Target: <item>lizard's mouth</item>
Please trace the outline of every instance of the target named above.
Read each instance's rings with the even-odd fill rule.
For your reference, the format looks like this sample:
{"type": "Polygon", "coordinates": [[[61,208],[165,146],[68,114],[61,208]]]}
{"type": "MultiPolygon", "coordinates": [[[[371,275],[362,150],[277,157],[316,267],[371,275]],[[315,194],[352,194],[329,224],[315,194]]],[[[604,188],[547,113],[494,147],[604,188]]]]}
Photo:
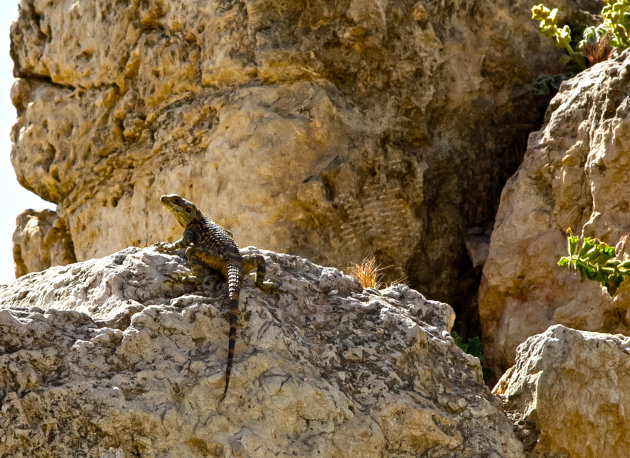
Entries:
{"type": "Polygon", "coordinates": [[[160,202],[168,208],[170,209],[174,209],[178,206],[174,197],[170,195],[164,195],[160,197],[160,202]]]}

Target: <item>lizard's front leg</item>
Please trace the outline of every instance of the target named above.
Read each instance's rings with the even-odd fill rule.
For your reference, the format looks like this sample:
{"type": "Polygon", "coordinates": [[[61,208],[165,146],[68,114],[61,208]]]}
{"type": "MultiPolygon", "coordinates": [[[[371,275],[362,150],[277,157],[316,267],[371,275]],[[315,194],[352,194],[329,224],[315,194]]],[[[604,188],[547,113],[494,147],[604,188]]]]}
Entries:
{"type": "Polygon", "coordinates": [[[159,252],[166,253],[170,253],[179,250],[192,244],[194,240],[194,235],[191,231],[187,230],[183,234],[182,238],[173,243],[163,242],[158,242],[153,245],[159,252]]]}
{"type": "Polygon", "coordinates": [[[197,284],[198,282],[199,272],[197,264],[193,267],[190,256],[188,256],[188,251],[192,248],[191,244],[193,239],[192,234],[185,230],[183,237],[179,240],[173,243],[163,242],[158,242],[153,245],[157,251],[164,253],[171,253],[179,250],[185,247],[188,247],[186,251],[191,266],[192,272],[174,275],[167,281],[177,283],[184,283],[197,284]]]}
{"type": "Polygon", "coordinates": [[[220,265],[221,261],[217,258],[208,255],[208,252],[193,245],[187,248],[185,252],[191,268],[191,270],[187,272],[173,276],[171,281],[181,283],[192,284],[190,285],[200,286],[210,269],[221,271],[220,265]],[[210,262],[207,261],[210,256],[210,262]]]}
{"type": "Polygon", "coordinates": [[[221,273],[226,279],[228,278],[227,265],[227,259],[218,251],[204,247],[194,245],[186,248],[186,255],[191,266],[192,274],[187,276],[187,281],[194,281],[197,283],[201,283],[207,274],[211,271],[215,271],[221,273]]]}

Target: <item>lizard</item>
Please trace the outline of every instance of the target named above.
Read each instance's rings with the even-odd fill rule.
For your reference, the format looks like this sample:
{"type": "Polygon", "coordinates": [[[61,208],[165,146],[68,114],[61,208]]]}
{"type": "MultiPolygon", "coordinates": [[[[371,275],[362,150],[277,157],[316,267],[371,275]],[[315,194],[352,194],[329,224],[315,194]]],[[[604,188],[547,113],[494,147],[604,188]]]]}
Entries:
{"type": "Polygon", "coordinates": [[[267,292],[271,285],[264,281],[266,270],[264,257],[259,254],[242,254],[233,238],[232,233],[223,228],[209,218],[203,215],[196,205],[176,194],[162,195],[160,200],[173,215],[179,224],[184,230],[182,238],[174,243],[159,242],[154,245],[159,251],[169,253],[185,248],[185,253],[191,268],[191,272],[179,277],[175,280],[198,285],[202,283],[205,267],[220,272],[227,281],[229,306],[228,314],[229,324],[229,334],[227,363],[225,375],[225,386],[223,396],[227,393],[233,363],[236,337],[239,296],[244,275],[256,269],[255,285],[267,292]]]}

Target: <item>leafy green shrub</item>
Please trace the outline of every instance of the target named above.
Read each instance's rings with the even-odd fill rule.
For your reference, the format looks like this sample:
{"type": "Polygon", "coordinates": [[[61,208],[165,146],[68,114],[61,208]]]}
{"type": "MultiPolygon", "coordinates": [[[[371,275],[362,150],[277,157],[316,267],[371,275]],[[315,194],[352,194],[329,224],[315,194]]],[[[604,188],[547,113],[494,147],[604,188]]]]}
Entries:
{"type": "Polygon", "coordinates": [[[571,26],[565,25],[560,28],[557,22],[558,8],[551,10],[542,4],[534,5],[531,10],[533,19],[539,21],[540,32],[551,38],[556,46],[567,51],[561,58],[564,69],[563,73],[558,75],[539,75],[534,84],[534,92],[538,95],[547,95],[554,94],[563,80],[568,79],[586,68],[608,59],[614,51],[621,52],[630,46],[630,0],[603,0],[605,4],[601,11],[602,23],[596,26],[585,27],[576,25],[571,26]]]}
{"type": "Polygon", "coordinates": [[[533,85],[533,90],[535,95],[545,96],[552,95],[558,92],[561,83],[576,75],[572,72],[568,72],[561,74],[539,74],[533,85]]]}
{"type": "Polygon", "coordinates": [[[559,266],[567,267],[580,273],[581,280],[587,279],[597,281],[605,288],[610,296],[614,296],[625,277],[630,276],[630,260],[626,259],[621,260],[615,257],[615,249],[603,242],[595,238],[586,237],[581,240],[578,236],[573,235],[571,229],[568,229],[568,256],[562,257],[558,262],[559,266]]]}
{"type": "Polygon", "coordinates": [[[539,26],[541,33],[553,39],[556,47],[563,49],[568,53],[562,57],[562,62],[564,66],[571,61],[575,62],[581,70],[585,68],[585,58],[583,54],[575,51],[571,45],[571,30],[569,26],[565,24],[562,28],[558,28],[557,21],[558,8],[551,10],[542,4],[539,4],[532,7],[532,18],[540,22],[539,26]]]}
{"type": "Polygon", "coordinates": [[[630,38],[629,34],[630,26],[630,0],[603,0],[606,5],[602,8],[601,15],[603,22],[599,25],[586,28],[583,34],[583,40],[579,43],[582,50],[588,43],[592,45],[606,39],[610,46],[620,52],[624,50],[630,46],[630,38]]]}

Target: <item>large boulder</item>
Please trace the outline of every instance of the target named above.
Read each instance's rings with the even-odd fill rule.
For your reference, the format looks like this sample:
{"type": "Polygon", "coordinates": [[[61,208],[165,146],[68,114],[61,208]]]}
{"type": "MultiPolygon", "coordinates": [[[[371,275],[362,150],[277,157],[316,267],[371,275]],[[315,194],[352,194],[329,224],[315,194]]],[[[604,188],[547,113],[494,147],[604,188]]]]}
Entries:
{"type": "Polygon", "coordinates": [[[596,65],[563,84],[549,106],[543,128],[531,135],[524,160],[518,171],[508,182],[503,191],[480,288],[479,311],[483,329],[485,355],[498,372],[513,364],[517,346],[530,336],[542,332],[551,325],[557,323],[583,330],[630,334],[630,288],[623,283],[616,297],[612,298],[594,281],[581,282],[578,275],[556,265],[559,258],[567,253],[566,229],[571,228],[576,233],[599,238],[612,245],[618,245],[618,255],[623,257],[630,226],[630,93],[630,50],[616,58],[596,65]]]}
{"type": "Polygon", "coordinates": [[[354,278],[332,268],[325,268],[298,257],[265,252],[268,277],[279,286],[274,294],[260,292],[248,278],[241,293],[240,329],[237,336],[235,362],[228,394],[221,401],[227,352],[225,282],[210,275],[200,290],[165,280],[188,267],[181,256],[160,254],[153,249],[130,248],[106,257],[26,275],[7,286],[0,286],[0,456],[202,456],[214,455],[227,456],[384,456],[521,456],[522,448],[499,404],[483,383],[479,360],[460,351],[449,334],[455,316],[449,305],[429,300],[405,286],[393,286],[383,290],[363,289],[354,278]]]}
{"type": "Polygon", "coordinates": [[[630,424],[627,419],[630,401],[630,338],[625,336],[579,331],[556,324],[541,334],[531,337],[518,348],[516,364],[505,373],[492,392],[500,397],[526,446],[526,451],[533,452],[533,456],[549,457],[572,456],[588,458],[608,457],[626,458],[630,449],[630,424]]]}
{"type": "Polygon", "coordinates": [[[43,270],[53,265],[64,265],[75,262],[74,248],[65,223],[54,211],[50,210],[37,211],[30,209],[19,214],[16,219],[16,227],[13,237],[13,254],[16,278],[29,273],[43,270]]]}
{"type": "MultiPolygon", "coordinates": [[[[13,132],[12,161],[21,184],[56,204],[59,215],[66,221],[78,261],[99,256],[133,245],[140,246],[174,235],[175,224],[159,206],[158,195],[176,192],[187,197],[232,231],[240,242],[300,254],[329,265],[347,266],[373,253],[391,280],[406,276],[412,285],[440,300],[467,301],[475,287],[463,240],[468,228],[486,228],[493,218],[502,183],[517,166],[527,133],[536,127],[546,100],[533,97],[530,85],[538,73],[559,70],[557,51],[536,29],[526,0],[432,2],[363,0],[276,1],[257,0],[197,2],[192,0],[56,2],[22,0],[19,19],[12,28],[12,54],[18,79],[11,96],[19,116],[13,132]]],[[[565,2],[565,12],[575,12],[575,2],[565,2]]]]}

